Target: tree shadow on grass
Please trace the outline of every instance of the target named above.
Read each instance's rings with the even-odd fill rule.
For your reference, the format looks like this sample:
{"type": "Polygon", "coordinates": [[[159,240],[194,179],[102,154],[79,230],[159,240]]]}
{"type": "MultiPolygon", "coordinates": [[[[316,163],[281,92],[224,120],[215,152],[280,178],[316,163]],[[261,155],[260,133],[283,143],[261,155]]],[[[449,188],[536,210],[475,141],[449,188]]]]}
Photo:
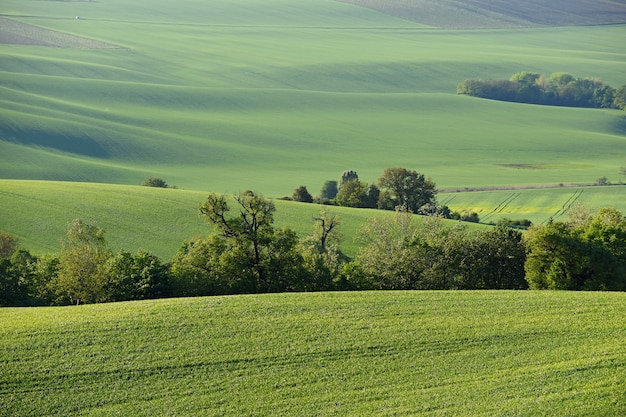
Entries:
{"type": "Polygon", "coordinates": [[[36,129],[14,129],[4,126],[0,126],[0,140],[27,146],[47,148],[67,153],[104,159],[110,156],[109,152],[102,145],[92,138],[59,133],[52,133],[36,129]]]}
{"type": "Polygon", "coordinates": [[[613,125],[611,129],[614,133],[624,136],[626,136],[626,115],[620,117],[613,125]]]}

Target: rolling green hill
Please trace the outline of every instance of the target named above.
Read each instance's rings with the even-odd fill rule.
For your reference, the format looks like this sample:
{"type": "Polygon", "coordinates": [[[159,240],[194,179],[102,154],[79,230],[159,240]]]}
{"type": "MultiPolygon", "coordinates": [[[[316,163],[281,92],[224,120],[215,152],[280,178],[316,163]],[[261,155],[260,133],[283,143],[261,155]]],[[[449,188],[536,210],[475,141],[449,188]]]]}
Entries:
{"type": "MultiPolygon", "coordinates": [[[[210,192],[106,184],[0,180],[0,230],[11,233],[19,239],[21,246],[38,254],[58,253],[69,224],[75,217],[106,230],[105,239],[114,251],[122,249],[133,252],[143,249],[153,253],[168,261],[176,252],[185,240],[210,234],[212,230],[199,215],[198,209],[208,196],[210,192]]],[[[351,256],[356,254],[359,244],[355,241],[356,231],[373,216],[385,216],[393,213],[374,210],[342,208],[276,200],[275,226],[280,227],[289,226],[301,236],[309,235],[313,232],[314,219],[324,207],[341,219],[340,232],[343,236],[343,250],[351,256]]]]}
{"type": "MultiPolygon", "coordinates": [[[[39,252],[55,251],[68,221],[77,216],[106,228],[113,247],[145,248],[168,258],[183,240],[206,230],[194,213],[206,190],[235,193],[249,188],[272,198],[288,195],[301,184],[317,195],[325,180],[335,180],[346,169],[355,169],[363,181],[374,183],[385,168],[400,166],[426,173],[441,189],[591,183],[604,176],[616,184],[626,151],[626,119],[620,111],[544,107],[482,100],[455,95],[456,84],[468,78],[505,78],[521,69],[544,73],[567,71],[577,76],[596,76],[616,87],[626,82],[625,25],[457,30],[443,30],[343,2],[316,0],[181,1],[75,2],[6,0],[0,7],[3,21],[12,21],[0,29],[0,82],[0,179],[95,182],[95,190],[83,184],[4,182],[0,228],[16,234],[27,247],[39,252]],[[157,191],[131,188],[103,192],[102,183],[136,185],[153,175],[188,191],[164,191],[161,211],[157,191]],[[45,47],[37,42],[48,40],[57,47],[45,47]]],[[[569,188],[550,204],[538,203],[549,191],[526,190],[514,203],[529,202],[516,213],[500,209],[510,195],[456,194],[450,206],[456,210],[475,210],[493,220],[503,216],[544,221],[571,197],[569,188]]],[[[307,233],[312,207],[283,210],[298,233],[307,233]]],[[[609,188],[590,200],[593,208],[606,201],[621,209],[619,188],[609,188]]],[[[350,240],[358,222],[346,221],[346,240],[350,240]]]]}
{"type": "Polygon", "coordinates": [[[626,413],[626,355],[624,351],[626,302],[624,293],[559,292],[457,291],[453,292],[379,292],[284,294],[161,300],[66,307],[0,309],[0,408],[5,416],[142,416],[165,415],[190,416],[388,416],[409,415],[432,416],[617,416],[626,413]]]}
{"type": "MultiPolygon", "coordinates": [[[[198,206],[208,198],[209,191],[201,191],[90,183],[11,180],[0,180],[0,230],[11,233],[19,239],[22,246],[37,254],[58,253],[69,222],[76,218],[105,229],[107,243],[116,251],[123,249],[133,252],[144,249],[169,261],[185,240],[210,234],[212,230],[198,214],[198,206]]],[[[604,187],[568,187],[540,189],[497,190],[470,192],[446,192],[438,195],[439,202],[458,212],[477,212],[483,223],[495,223],[504,218],[517,220],[528,219],[537,225],[551,219],[562,221],[567,219],[569,208],[580,204],[594,211],[602,207],[613,207],[626,214],[626,186],[616,185],[604,187]]],[[[394,215],[385,211],[324,206],[286,201],[274,200],[276,205],[275,222],[277,227],[289,226],[302,237],[312,234],[314,219],[323,208],[338,216],[341,222],[342,248],[350,257],[356,255],[361,244],[356,238],[358,230],[372,217],[394,215]]],[[[466,227],[477,228],[482,226],[463,222],[466,227]]]]}
{"type": "Polygon", "coordinates": [[[270,196],[283,196],[302,183],[314,190],[346,169],[355,169],[365,181],[373,182],[389,166],[405,166],[428,174],[442,187],[584,182],[616,175],[626,149],[623,112],[552,108],[488,102],[454,95],[457,83],[467,78],[503,78],[518,70],[567,71],[579,76],[597,76],[615,87],[625,82],[626,54],[621,45],[626,26],[547,28],[461,31],[433,29],[356,6],[329,1],[184,1],[90,2],[8,1],[1,7],[6,18],[116,45],[123,49],[89,49],[12,45],[0,45],[0,178],[61,180],[137,184],[148,176],[159,176],[180,187],[235,192],[249,187],[270,196]],[[506,167],[515,164],[550,165],[550,169],[520,172],[506,167]]]}

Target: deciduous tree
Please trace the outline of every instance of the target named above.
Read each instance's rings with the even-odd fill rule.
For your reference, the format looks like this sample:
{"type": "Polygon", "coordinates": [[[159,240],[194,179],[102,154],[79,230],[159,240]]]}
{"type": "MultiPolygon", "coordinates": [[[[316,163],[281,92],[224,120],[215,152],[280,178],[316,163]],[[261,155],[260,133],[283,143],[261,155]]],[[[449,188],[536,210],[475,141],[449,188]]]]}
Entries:
{"type": "Polygon", "coordinates": [[[101,302],[106,300],[105,284],[106,280],[106,263],[111,255],[104,238],[105,231],[96,226],[87,224],[76,218],[68,227],[67,235],[63,243],[59,259],[58,275],[52,284],[57,297],[58,301],[68,300],[73,303],[86,303],[101,302]]]}
{"type": "Polygon", "coordinates": [[[436,187],[434,181],[415,171],[404,168],[387,168],[378,181],[380,188],[384,190],[384,198],[381,197],[381,201],[380,208],[392,210],[400,206],[406,207],[411,213],[417,213],[420,207],[427,204],[435,204],[436,187]]]}

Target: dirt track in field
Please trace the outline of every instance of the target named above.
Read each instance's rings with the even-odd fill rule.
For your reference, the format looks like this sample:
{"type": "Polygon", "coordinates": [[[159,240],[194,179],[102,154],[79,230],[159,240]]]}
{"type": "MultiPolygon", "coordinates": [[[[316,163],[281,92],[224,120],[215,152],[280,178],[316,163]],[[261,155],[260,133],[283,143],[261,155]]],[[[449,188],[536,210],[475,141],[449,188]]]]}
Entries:
{"type": "Polygon", "coordinates": [[[336,0],[344,3],[348,3],[372,9],[376,11],[429,26],[448,28],[492,28],[554,26],[579,26],[617,24],[626,23],[626,1],[621,0],[461,0],[336,0]]]}
{"type": "Polygon", "coordinates": [[[125,49],[118,46],[104,42],[47,29],[2,17],[0,17],[0,44],[26,45],[35,46],[43,46],[65,48],[94,49],[125,49]]]}

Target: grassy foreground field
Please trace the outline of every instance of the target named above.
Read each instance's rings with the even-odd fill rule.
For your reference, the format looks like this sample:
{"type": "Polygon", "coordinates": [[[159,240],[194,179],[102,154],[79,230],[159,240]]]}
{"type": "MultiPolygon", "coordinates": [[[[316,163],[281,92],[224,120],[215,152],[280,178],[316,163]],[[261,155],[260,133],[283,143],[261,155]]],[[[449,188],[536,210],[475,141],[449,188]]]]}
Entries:
{"type": "Polygon", "coordinates": [[[222,416],[451,416],[617,416],[626,414],[626,354],[624,350],[626,302],[624,293],[482,292],[387,292],[291,294],[162,300],[59,308],[0,308],[0,408],[5,416],[222,416]]]}

